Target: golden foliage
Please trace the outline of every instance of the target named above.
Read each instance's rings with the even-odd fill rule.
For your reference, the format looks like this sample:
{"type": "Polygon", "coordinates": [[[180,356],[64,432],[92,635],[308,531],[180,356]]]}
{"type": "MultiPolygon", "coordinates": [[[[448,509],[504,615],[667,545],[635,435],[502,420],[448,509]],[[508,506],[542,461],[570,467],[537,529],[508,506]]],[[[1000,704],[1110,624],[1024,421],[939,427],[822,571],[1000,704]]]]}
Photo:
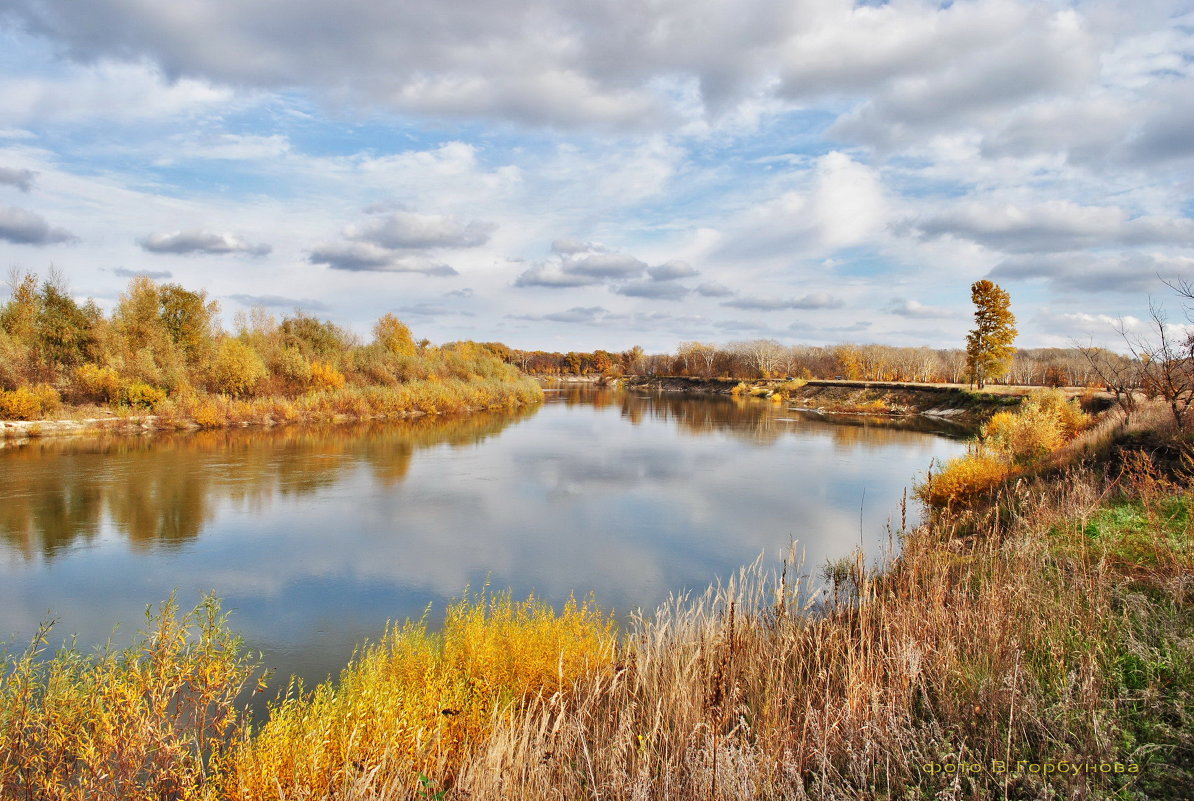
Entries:
{"type": "Polygon", "coordinates": [[[557,615],[548,604],[533,598],[516,603],[508,593],[458,601],[450,607],[441,634],[428,633],[424,621],[393,628],[378,643],[362,650],[334,683],[325,681],[308,694],[296,686],[272,708],[270,719],[253,738],[242,740],[230,755],[224,793],[235,801],[276,797],[327,797],[361,776],[377,771],[374,781],[394,781],[413,789],[420,775],[444,777],[486,737],[497,719],[505,717],[530,697],[566,689],[578,677],[609,664],[616,646],[612,621],[588,603],[571,602],[557,615]]]}
{"type": "Polygon", "coordinates": [[[313,388],[317,390],[336,389],[342,388],[345,384],[345,376],[331,365],[322,361],[313,361],[310,365],[310,381],[313,388]]]}
{"type": "Polygon", "coordinates": [[[11,391],[0,391],[0,419],[14,419],[31,420],[50,416],[60,409],[60,396],[54,388],[46,384],[40,384],[30,387],[20,387],[11,391]]]}
{"type": "Polygon", "coordinates": [[[1023,400],[1017,412],[1000,412],[993,416],[984,427],[981,434],[982,443],[996,454],[1015,464],[1030,465],[1057,450],[1092,423],[1090,416],[1081,411],[1076,402],[1068,401],[1063,391],[1055,388],[1037,389],[1023,400]]]}
{"type": "Polygon", "coordinates": [[[108,403],[118,400],[120,395],[120,377],[116,370],[109,366],[102,366],[92,363],[87,363],[77,367],[74,371],[74,380],[79,394],[88,401],[108,403]]]}
{"type": "Polygon", "coordinates": [[[394,315],[387,313],[377,321],[374,327],[375,340],[392,354],[399,356],[410,356],[415,354],[417,350],[413,337],[409,328],[394,315]]]}
{"type": "Polygon", "coordinates": [[[140,382],[134,382],[123,388],[121,395],[124,402],[131,406],[152,409],[165,400],[168,395],[165,390],[140,382]]]}
{"type": "Polygon", "coordinates": [[[108,650],[87,657],[68,647],[49,659],[43,658],[50,628],[46,625],[24,653],[9,660],[0,673],[0,798],[38,798],[47,801],[152,801],[201,797],[211,770],[222,754],[222,740],[237,720],[233,702],[253,669],[241,654],[241,642],[228,631],[217,601],[210,599],[182,617],[173,599],[163,605],[155,616],[147,616],[148,628],[129,649],[119,652],[108,650]]]}
{"type": "Polygon", "coordinates": [[[1015,318],[1010,309],[1010,295],[996,284],[988,280],[980,280],[971,285],[972,300],[976,307],[975,316],[975,328],[967,335],[967,370],[971,378],[981,389],[988,380],[1006,375],[1016,349],[1011,345],[1018,333],[1015,327],[1015,318]]]}
{"type": "Polygon", "coordinates": [[[233,395],[249,394],[269,373],[262,359],[251,346],[237,339],[225,338],[218,343],[209,374],[209,382],[215,391],[233,395]]]}
{"type": "Polygon", "coordinates": [[[916,488],[916,495],[929,506],[940,508],[968,501],[976,495],[990,490],[1002,483],[1010,475],[1010,468],[1004,461],[977,453],[973,453],[949,461],[939,473],[932,475],[926,483],[916,488]]]}

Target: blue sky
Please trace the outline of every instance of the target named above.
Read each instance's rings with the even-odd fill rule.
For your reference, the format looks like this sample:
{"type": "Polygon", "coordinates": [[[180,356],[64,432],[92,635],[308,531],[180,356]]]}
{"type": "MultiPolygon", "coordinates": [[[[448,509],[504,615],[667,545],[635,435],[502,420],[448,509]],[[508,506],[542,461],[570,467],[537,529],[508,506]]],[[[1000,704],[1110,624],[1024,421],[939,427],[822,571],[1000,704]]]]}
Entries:
{"type": "Polygon", "coordinates": [[[1141,327],[1151,293],[1182,319],[1160,278],[1194,279],[1194,5],[1188,2],[847,2],[843,0],[589,0],[440,0],[243,3],[237,0],[0,0],[0,264],[41,273],[61,269],[75,293],[110,307],[135,273],[205,289],[221,303],[225,320],[258,303],[281,315],[298,306],[366,335],[373,319],[393,311],[431,340],[496,339],[518,347],[670,350],[681,340],[723,342],[764,337],[791,343],[879,342],[901,345],[959,346],[970,323],[969,283],[991,277],[1011,292],[1024,346],[1065,346],[1076,340],[1115,344],[1114,322],[1141,327]]]}

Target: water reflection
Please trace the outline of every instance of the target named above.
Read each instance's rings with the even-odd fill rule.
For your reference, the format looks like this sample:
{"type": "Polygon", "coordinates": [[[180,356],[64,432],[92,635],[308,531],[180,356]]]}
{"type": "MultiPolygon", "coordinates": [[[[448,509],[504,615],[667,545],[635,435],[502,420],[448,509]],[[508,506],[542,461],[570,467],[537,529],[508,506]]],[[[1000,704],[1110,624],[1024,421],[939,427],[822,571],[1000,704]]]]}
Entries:
{"type": "Polygon", "coordinates": [[[885,539],[884,528],[909,481],[935,458],[947,458],[965,449],[959,441],[857,417],[839,425],[762,400],[675,395],[647,396],[566,386],[539,409],[397,424],[221,431],[159,437],[78,442],[47,440],[0,452],[0,635],[26,638],[49,611],[84,644],[104,641],[117,620],[135,629],[141,609],[177,590],[184,604],[213,589],[234,609],[234,626],[282,672],[319,678],[342,667],[356,642],[379,633],[387,620],[409,617],[483,582],[556,601],[593,592],[604,606],[621,611],[658,604],[669,592],[700,588],[764,553],[774,558],[797,538],[812,566],[861,544],[874,552],[885,539]]]}
{"type": "Polygon", "coordinates": [[[303,496],[335,485],[346,467],[364,463],[381,486],[391,487],[405,478],[416,450],[441,445],[455,446],[474,445],[533,413],[533,409],[510,413],[483,413],[459,417],[429,417],[402,422],[268,429],[233,429],[141,437],[111,437],[89,440],[37,439],[0,456],[0,534],[21,556],[49,558],[96,537],[107,519],[137,548],[176,546],[196,537],[213,518],[221,500],[264,512],[276,496],[303,496]]]}

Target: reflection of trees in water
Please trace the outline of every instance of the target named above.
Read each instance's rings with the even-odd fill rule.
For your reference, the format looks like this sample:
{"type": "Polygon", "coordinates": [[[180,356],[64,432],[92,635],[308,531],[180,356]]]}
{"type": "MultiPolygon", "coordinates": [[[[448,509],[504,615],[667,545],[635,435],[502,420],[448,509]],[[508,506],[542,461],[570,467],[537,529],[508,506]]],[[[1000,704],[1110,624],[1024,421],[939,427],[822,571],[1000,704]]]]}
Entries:
{"type": "Polygon", "coordinates": [[[225,500],[262,509],[276,496],[306,495],[335,484],[349,467],[364,465],[382,486],[394,486],[405,478],[416,450],[446,444],[453,447],[475,444],[534,413],[534,407],[507,413],[480,413],[457,417],[424,417],[409,421],[312,427],[300,426],[271,429],[229,429],[139,438],[107,438],[87,441],[41,440],[0,454],[0,535],[27,559],[39,553],[49,558],[65,547],[95,538],[107,520],[137,547],[173,546],[195,538],[214,515],[218,503],[225,500]]]}
{"type": "Polygon", "coordinates": [[[768,445],[798,431],[806,434],[814,428],[818,434],[831,437],[836,447],[846,449],[864,442],[871,445],[890,445],[908,441],[923,433],[956,435],[965,434],[964,429],[919,417],[898,418],[845,415],[832,416],[792,410],[785,404],[762,399],[731,396],[690,395],[682,393],[658,393],[649,395],[625,394],[620,395],[622,416],[636,425],[647,417],[674,424],[683,432],[694,436],[723,433],[754,444],[768,445]]]}

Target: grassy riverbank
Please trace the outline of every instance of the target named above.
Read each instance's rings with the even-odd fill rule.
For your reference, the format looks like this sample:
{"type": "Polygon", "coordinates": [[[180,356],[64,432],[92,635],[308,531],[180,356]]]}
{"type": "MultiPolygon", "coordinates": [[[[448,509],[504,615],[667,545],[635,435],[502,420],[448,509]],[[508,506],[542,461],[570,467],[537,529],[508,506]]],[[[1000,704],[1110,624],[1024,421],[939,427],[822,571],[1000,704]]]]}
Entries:
{"type": "Polygon", "coordinates": [[[1194,781],[1194,494],[1189,485],[1188,438],[1142,416],[1126,431],[1109,418],[1033,464],[1016,463],[1009,481],[932,512],[925,525],[903,532],[900,556],[876,569],[855,558],[816,569],[756,565],[699,598],[675,601],[616,635],[607,616],[588,603],[559,610],[499,594],[466,599],[453,606],[440,633],[410,623],[361,651],[336,682],[285,693],[268,722],[246,723],[233,700],[257,675],[213,604],[186,618],[167,606],[142,642],[122,654],[14,657],[0,693],[0,798],[664,799],[843,798],[1182,798],[1194,781]]]}

